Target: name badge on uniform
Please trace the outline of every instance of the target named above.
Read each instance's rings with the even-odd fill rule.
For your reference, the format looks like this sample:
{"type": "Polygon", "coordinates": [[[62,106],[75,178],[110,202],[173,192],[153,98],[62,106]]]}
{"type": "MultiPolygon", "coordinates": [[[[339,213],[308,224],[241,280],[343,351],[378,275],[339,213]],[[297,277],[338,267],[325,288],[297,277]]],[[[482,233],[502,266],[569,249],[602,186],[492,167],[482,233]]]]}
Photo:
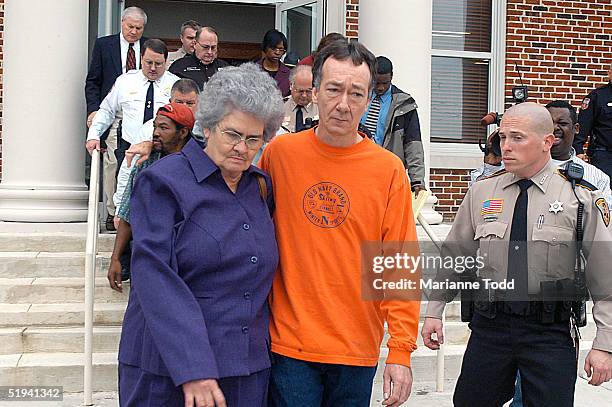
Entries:
{"type": "Polygon", "coordinates": [[[483,201],[481,212],[481,216],[483,216],[486,221],[493,221],[498,219],[498,214],[503,212],[503,199],[491,199],[483,201]]]}
{"type": "Polygon", "coordinates": [[[608,107],[612,107],[612,102],[608,102],[607,105],[608,107]]]}

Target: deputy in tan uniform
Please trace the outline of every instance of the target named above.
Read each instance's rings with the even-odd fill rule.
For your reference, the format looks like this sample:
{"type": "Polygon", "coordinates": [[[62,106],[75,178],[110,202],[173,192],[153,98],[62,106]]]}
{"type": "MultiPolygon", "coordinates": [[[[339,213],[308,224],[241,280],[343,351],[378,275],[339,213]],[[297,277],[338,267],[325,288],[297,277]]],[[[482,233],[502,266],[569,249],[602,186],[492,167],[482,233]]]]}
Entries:
{"type": "MultiPolygon", "coordinates": [[[[574,293],[567,298],[567,289],[574,290],[576,254],[578,199],[584,204],[582,251],[586,260],[586,282],[594,302],[593,315],[598,330],[584,367],[592,385],[598,385],[612,379],[612,275],[610,269],[610,251],[612,244],[609,209],[605,200],[593,186],[583,181],[578,181],[574,191],[568,176],[551,162],[550,152],[554,139],[552,118],[545,108],[534,103],[523,103],[510,108],[503,117],[500,128],[502,155],[506,171],[474,184],[465,196],[444,246],[442,255],[481,257],[482,263],[477,275],[482,287],[474,292],[474,311],[470,324],[472,332],[465,354],[454,396],[454,406],[499,406],[512,397],[517,370],[521,372],[524,401],[528,406],[555,407],[573,406],[576,375],[577,339],[572,314],[581,312],[578,306],[571,306],[574,293]],[[487,280],[514,285],[494,288],[487,280]]],[[[425,346],[436,350],[444,341],[441,318],[446,302],[451,301],[458,292],[451,286],[431,293],[422,333],[425,346]]],[[[439,269],[436,281],[465,281],[453,270],[439,269]]]]}
{"type": "Polygon", "coordinates": [[[284,104],[285,114],[281,129],[284,132],[298,132],[308,127],[306,124],[308,118],[314,120],[318,120],[318,109],[316,104],[312,100],[312,92],[313,84],[312,67],[307,65],[298,65],[291,71],[289,79],[291,93],[284,104]]]}

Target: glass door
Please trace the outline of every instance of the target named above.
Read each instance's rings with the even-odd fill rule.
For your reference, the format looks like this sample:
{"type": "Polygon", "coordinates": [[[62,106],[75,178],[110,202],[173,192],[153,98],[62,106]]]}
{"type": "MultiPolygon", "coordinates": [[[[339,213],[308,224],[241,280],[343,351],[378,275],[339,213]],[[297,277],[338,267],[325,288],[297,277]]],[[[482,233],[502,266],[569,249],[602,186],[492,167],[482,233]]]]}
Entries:
{"type": "Polygon", "coordinates": [[[276,6],[276,28],[285,34],[288,40],[288,51],[295,53],[301,59],[311,54],[312,51],[316,49],[319,41],[323,34],[324,21],[324,0],[290,0],[285,3],[276,6]]]}

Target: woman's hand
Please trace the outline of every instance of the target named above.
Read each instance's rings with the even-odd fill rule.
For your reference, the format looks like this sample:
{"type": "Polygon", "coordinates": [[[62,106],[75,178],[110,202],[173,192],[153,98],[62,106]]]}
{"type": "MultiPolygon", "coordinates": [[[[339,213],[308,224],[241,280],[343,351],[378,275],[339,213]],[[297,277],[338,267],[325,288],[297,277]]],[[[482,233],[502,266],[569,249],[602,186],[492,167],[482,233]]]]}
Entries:
{"type": "Polygon", "coordinates": [[[201,380],[197,380],[185,383],[182,385],[185,401],[185,407],[227,407],[226,401],[222,392],[218,385],[216,380],[212,379],[201,380]]]}

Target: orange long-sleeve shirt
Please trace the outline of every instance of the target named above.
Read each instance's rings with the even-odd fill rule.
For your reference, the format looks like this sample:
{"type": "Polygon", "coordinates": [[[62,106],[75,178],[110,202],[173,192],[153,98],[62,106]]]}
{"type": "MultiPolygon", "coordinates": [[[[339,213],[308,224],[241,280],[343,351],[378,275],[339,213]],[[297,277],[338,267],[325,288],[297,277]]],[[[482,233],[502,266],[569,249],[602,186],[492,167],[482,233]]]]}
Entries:
{"type": "Polygon", "coordinates": [[[276,208],[274,217],[280,254],[280,263],[270,299],[272,315],[270,328],[273,351],[289,357],[315,362],[361,366],[373,366],[377,364],[386,319],[390,336],[388,362],[410,366],[410,353],[415,349],[419,315],[419,301],[364,301],[361,295],[361,244],[366,241],[417,241],[409,183],[402,162],[391,153],[366,139],[348,148],[336,148],[320,142],[312,129],[304,132],[276,137],[266,148],[260,166],[272,176],[276,208]]]}

